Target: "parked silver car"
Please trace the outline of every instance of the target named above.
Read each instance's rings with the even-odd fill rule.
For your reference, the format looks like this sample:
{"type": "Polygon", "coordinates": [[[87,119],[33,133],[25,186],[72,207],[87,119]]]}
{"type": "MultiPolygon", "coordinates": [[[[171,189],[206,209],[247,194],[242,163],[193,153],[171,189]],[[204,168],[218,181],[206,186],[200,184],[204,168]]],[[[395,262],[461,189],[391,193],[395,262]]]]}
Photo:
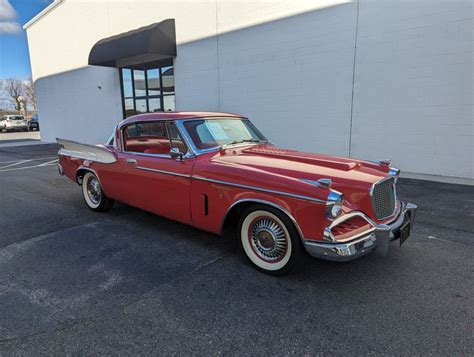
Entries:
{"type": "Polygon", "coordinates": [[[0,132],[5,131],[28,131],[28,123],[26,119],[22,116],[20,115],[6,115],[1,117],[0,118],[0,132]]]}

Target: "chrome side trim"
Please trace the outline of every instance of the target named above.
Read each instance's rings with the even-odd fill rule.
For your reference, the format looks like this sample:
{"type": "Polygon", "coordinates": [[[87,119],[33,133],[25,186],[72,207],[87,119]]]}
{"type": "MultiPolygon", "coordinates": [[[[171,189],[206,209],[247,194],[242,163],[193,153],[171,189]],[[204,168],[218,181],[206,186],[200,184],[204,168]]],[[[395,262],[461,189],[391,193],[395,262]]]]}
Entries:
{"type": "Polygon", "coordinates": [[[151,154],[138,152],[126,151],[121,151],[122,153],[134,155],[148,157],[163,158],[167,158],[171,159],[171,156],[168,154],[151,154]]]}
{"type": "Polygon", "coordinates": [[[301,229],[298,224],[296,220],[286,209],[279,205],[269,201],[259,199],[247,198],[246,199],[242,199],[235,202],[231,205],[229,207],[224,218],[221,223],[221,226],[220,231],[222,235],[223,230],[224,226],[223,228],[224,223],[227,218],[229,213],[233,208],[239,204],[246,202],[251,202],[263,204],[271,206],[279,210],[283,213],[288,216],[288,218],[292,221],[296,228],[300,238],[303,243],[304,239],[304,236],[301,229]]]}
{"type": "Polygon", "coordinates": [[[136,166],[136,169],[152,172],[169,175],[187,178],[191,178],[191,175],[183,174],[178,173],[169,171],[162,170],[149,168],[140,166],[136,166]]]}
{"type": "Polygon", "coordinates": [[[326,201],[307,196],[300,195],[279,191],[261,188],[259,187],[251,186],[240,184],[223,181],[211,179],[200,176],[192,176],[193,179],[209,182],[230,186],[235,187],[257,191],[276,194],[283,196],[310,201],[313,202],[326,204],[326,201]]]}

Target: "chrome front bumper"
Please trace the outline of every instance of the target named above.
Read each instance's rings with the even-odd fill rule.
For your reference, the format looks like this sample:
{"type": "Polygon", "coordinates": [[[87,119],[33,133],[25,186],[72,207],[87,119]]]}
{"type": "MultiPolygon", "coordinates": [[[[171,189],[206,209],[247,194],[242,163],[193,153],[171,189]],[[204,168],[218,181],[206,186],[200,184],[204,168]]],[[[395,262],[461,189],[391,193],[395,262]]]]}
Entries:
{"type": "Polygon", "coordinates": [[[323,259],[342,262],[354,259],[364,255],[374,250],[379,254],[383,256],[387,255],[391,241],[396,240],[400,238],[400,228],[410,221],[410,231],[413,226],[415,219],[417,206],[415,204],[402,202],[402,207],[399,215],[394,221],[387,225],[385,224],[376,225],[375,230],[363,236],[347,242],[341,243],[325,243],[312,240],[304,240],[305,249],[311,256],[323,259]]]}

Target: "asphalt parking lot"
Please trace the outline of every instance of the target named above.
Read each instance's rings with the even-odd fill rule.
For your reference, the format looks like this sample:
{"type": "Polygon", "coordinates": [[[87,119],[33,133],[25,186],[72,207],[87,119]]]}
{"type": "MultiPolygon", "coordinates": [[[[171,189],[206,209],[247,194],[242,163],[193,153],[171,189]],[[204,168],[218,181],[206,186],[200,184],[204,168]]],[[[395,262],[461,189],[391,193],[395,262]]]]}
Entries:
{"type": "Polygon", "coordinates": [[[414,232],[401,249],[394,245],[386,259],[371,255],[349,263],[335,263],[307,258],[303,269],[282,277],[271,277],[255,271],[245,260],[231,237],[221,238],[122,204],[116,204],[110,213],[94,213],[85,207],[79,187],[67,179],[58,175],[54,160],[57,149],[54,144],[16,147],[0,147],[0,355],[127,354],[181,355],[242,354],[264,355],[307,354],[470,355],[474,353],[472,327],[473,316],[474,187],[404,179],[400,180],[399,195],[418,204],[419,208],[414,232]]]}

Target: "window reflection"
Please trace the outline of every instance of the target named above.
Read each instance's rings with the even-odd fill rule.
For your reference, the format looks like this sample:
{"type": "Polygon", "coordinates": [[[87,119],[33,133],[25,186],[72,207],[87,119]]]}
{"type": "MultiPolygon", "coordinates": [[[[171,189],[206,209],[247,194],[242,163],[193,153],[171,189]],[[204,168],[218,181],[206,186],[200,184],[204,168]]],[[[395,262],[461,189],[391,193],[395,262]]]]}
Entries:
{"type": "Polygon", "coordinates": [[[165,111],[174,111],[175,109],[175,96],[173,95],[163,96],[164,110],[165,111]]]}
{"type": "Polygon", "coordinates": [[[162,111],[161,105],[161,101],[160,98],[152,98],[148,100],[149,108],[149,112],[155,112],[162,111]]]}
{"type": "Polygon", "coordinates": [[[136,106],[136,110],[137,114],[141,113],[145,113],[147,112],[147,108],[146,99],[137,99],[135,102],[136,106]]]}
{"type": "Polygon", "coordinates": [[[131,98],[124,100],[125,112],[125,117],[128,117],[132,115],[137,114],[135,113],[134,104],[134,100],[131,98]]]}
{"type": "Polygon", "coordinates": [[[174,70],[172,66],[168,66],[170,67],[165,67],[161,68],[162,73],[163,89],[163,94],[169,94],[174,93],[174,70]]]}
{"type": "Polygon", "coordinates": [[[133,96],[132,77],[132,71],[129,69],[123,69],[122,73],[123,79],[123,85],[124,97],[131,97],[133,96]]]}
{"type": "Polygon", "coordinates": [[[123,105],[124,117],[128,117],[140,113],[166,111],[175,111],[175,106],[174,69],[172,65],[167,65],[155,68],[146,69],[139,69],[121,68],[121,82],[123,97],[123,105]]]}
{"type": "Polygon", "coordinates": [[[146,90],[145,75],[145,71],[139,70],[134,70],[133,72],[134,80],[135,96],[137,97],[142,96],[146,96],[146,90]]]}
{"type": "Polygon", "coordinates": [[[148,96],[158,95],[162,94],[160,92],[161,85],[160,84],[160,73],[159,69],[152,69],[147,71],[148,94],[148,96]]]}

